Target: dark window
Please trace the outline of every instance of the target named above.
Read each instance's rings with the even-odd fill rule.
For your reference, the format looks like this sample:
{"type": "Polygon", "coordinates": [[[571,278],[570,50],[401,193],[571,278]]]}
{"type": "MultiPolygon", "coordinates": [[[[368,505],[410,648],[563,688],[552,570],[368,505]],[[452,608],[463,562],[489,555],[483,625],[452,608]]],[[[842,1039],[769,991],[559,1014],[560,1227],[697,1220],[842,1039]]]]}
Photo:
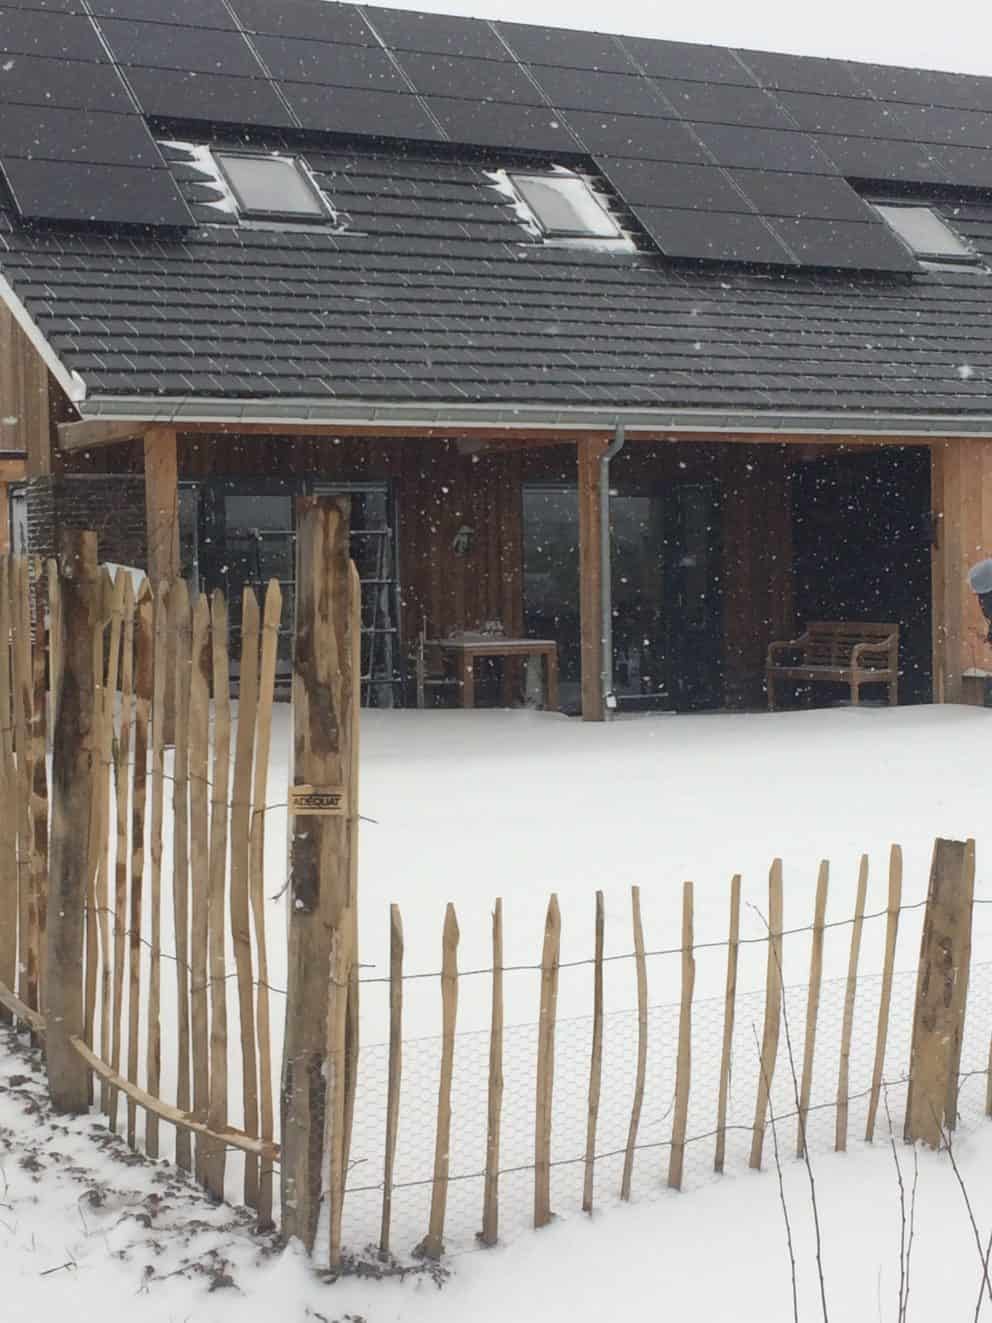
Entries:
{"type": "Polygon", "coordinates": [[[300,161],[295,158],[268,154],[237,154],[217,153],[217,160],[234,195],[240,215],[251,218],[327,219],[331,211],[300,161]]]}
{"type": "Polygon", "coordinates": [[[960,263],[975,263],[979,258],[953,231],[935,211],[927,205],[877,202],[873,204],[876,210],[896,234],[917,257],[925,260],[960,263]]]}
{"type": "Polygon", "coordinates": [[[583,179],[567,174],[520,175],[516,174],[511,177],[515,187],[548,237],[591,238],[620,238],[620,229],[583,179]]]}

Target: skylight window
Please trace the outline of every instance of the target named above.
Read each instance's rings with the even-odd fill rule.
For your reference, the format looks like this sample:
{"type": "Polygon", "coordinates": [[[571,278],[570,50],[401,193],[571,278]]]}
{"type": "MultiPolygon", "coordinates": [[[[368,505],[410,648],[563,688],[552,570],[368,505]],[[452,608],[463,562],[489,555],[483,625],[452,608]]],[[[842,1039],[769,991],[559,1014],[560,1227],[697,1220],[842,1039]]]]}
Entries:
{"type": "Polygon", "coordinates": [[[216,153],[216,159],[233,194],[241,216],[253,219],[325,220],[331,215],[329,208],[304,166],[297,158],[259,153],[216,153]]]}
{"type": "Polygon", "coordinates": [[[615,239],[621,237],[620,229],[599,201],[584,179],[564,173],[546,174],[515,174],[511,176],[513,185],[536,219],[546,237],[573,239],[615,239]]]}
{"type": "Polygon", "coordinates": [[[925,261],[972,264],[978,261],[977,256],[953,231],[933,209],[924,205],[876,202],[872,204],[889,226],[916,256],[925,261]]]}

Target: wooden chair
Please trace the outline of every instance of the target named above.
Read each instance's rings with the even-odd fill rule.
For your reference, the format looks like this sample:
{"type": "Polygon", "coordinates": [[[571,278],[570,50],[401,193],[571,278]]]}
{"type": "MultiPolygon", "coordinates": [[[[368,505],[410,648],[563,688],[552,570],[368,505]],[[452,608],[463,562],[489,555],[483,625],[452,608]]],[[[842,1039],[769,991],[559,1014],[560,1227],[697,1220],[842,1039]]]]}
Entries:
{"type": "Polygon", "coordinates": [[[895,705],[898,700],[898,659],[899,625],[894,623],[836,621],[832,622],[811,622],[801,636],[795,640],[774,642],[769,646],[766,665],[766,682],[769,712],[775,710],[775,681],[779,679],[849,684],[852,705],[859,705],[861,685],[886,683],[889,705],[895,705]],[[792,660],[778,660],[785,653],[792,653],[792,660]]]}

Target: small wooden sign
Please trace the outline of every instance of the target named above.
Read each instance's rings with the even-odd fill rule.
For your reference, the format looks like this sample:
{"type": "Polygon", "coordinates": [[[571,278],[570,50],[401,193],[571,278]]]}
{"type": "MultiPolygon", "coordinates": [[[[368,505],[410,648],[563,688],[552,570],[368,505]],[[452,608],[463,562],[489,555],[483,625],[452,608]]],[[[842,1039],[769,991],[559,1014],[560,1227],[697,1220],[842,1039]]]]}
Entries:
{"type": "Polygon", "coordinates": [[[306,784],[290,786],[289,810],[292,814],[318,816],[345,816],[347,811],[346,796],[343,787],[317,787],[306,784]]]}

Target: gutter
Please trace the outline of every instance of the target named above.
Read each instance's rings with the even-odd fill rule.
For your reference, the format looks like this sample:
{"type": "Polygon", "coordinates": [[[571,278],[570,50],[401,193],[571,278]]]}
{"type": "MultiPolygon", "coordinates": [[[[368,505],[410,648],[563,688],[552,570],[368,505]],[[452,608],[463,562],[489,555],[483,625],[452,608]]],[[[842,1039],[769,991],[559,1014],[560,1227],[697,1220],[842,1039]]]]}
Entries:
{"type": "Polygon", "coordinates": [[[612,460],[625,445],[625,424],[617,422],[613,440],[600,458],[600,550],[601,572],[601,687],[604,715],[608,720],[616,710],[617,702],[613,684],[612,573],[610,465],[612,460]]]}
{"type": "MultiPolygon", "coordinates": [[[[424,404],[339,400],[332,397],[255,400],[200,397],[75,397],[83,420],[131,421],[181,427],[185,424],[230,427],[255,424],[290,431],[298,425],[347,429],[350,425],[427,429],[488,428],[506,430],[596,432],[612,436],[621,412],[627,438],[636,433],[690,435],[695,432],[782,434],[783,440],[800,436],[886,437],[913,438],[992,437],[992,413],[970,415],[926,413],[743,410],[557,407],[461,403],[424,404]]],[[[73,389],[86,391],[80,379],[73,389]]],[[[66,372],[60,365],[59,381],[66,372]]],[[[0,283],[0,297],[6,297],[0,283]]]]}

